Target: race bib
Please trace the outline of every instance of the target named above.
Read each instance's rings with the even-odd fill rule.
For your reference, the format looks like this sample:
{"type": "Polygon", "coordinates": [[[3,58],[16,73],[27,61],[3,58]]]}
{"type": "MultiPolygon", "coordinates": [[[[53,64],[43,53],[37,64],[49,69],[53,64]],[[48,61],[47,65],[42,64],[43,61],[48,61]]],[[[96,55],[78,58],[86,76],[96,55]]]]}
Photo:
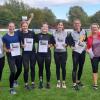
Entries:
{"type": "Polygon", "coordinates": [[[48,51],[48,41],[46,40],[40,40],[39,43],[39,47],[38,52],[43,53],[41,52],[47,53],[48,51]]]}

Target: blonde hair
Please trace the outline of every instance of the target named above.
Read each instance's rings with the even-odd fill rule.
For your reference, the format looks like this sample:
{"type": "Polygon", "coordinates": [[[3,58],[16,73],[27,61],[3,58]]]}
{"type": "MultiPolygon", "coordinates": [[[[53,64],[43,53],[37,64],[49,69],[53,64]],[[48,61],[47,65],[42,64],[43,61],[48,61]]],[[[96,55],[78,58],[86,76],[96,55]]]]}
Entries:
{"type": "Polygon", "coordinates": [[[13,24],[15,27],[15,23],[14,22],[10,22],[9,21],[8,26],[11,24],[13,24]]]}
{"type": "Polygon", "coordinates": [[[81,20],[77,18],[78,19],[74,19],[73,22],[74,23],[76,22],[74,21],[79,21],[81,24],[81,20]]]}
{"type": "Polygon", "coordinates": [[[22,21],[20,24],[21,28],[22,26],[22,25],[26,23],[28,25],[29,25],[27,21],[22,21]]]}
{"type": "Polygon", "coordinates": [[[90,27],[90,30],[94,24],[95,25],[99,28],[99,24],[97,23],[92,23],[90,27]]]}

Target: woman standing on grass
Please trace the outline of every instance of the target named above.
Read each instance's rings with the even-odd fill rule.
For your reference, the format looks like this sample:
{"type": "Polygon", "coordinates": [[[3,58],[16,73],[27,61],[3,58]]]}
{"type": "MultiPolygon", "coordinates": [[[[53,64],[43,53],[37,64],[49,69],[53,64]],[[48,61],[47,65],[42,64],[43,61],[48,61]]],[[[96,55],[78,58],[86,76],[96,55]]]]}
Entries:
{"type": "MultiPolygon", "coordinates": [[[[5,63],[5,59],[3,47],[2,36],[0,33],[0,82],[1,82],[2,74],[5,63]]],[[[0,84],[1,87],[1,83],[0,84]]]]}
{"type": "Polygon", "coordinates": [[[79,19],[75,19],[73,23],[73,25],[74,29],[69,38],[69,43],[71,44],[73,52],[72,50],[72,53],[73,67],[72,73],[73,87],[75,90],[79,90],[79,87],[83,87],[84,86],[80,80],[82,75],[84,63],[85,62],[85,58],[86,50],[85,52],[86,46],[86,34],[85,30],[81,28],[81,23],[79,19]]]}
{"type": "Polygon", "coordinates": [[[16,82],[22,70],[22,60],[20,50],[20,40],[17,33],[13,31],[15,30],[15,24],[12,22],[11,21],[8,25],[8,30],[9,30],[7,34],[4,35],[2,41],[3,39],[4,51],[6,52],[8,64],[10,69],[10,75],[9,79],[10,83],[10,93],[12,94],[16,94],[16,92],[14,88],[14,82],[16,82]],[[17,72],[16,70],[17,68],[17,72]]]}
{"type": "Polygon", "coordinates": [[[91,26],[91,35],[88,37],[87,42],[87,52],[89,53],[91,61],[93,74],[93,87],[94,89],[98,89],[98,85],[97,80],[98,82],[98,65],[100,61],[100,38],[99,25],[97,23],[93,23],[91,26]]]}
{"type": "Polygon", "coordinates": [[[66,46],[67,48],[67,34],[64,30],[64,26],[62,22],[59,22],[57,26],[57,29],[53,35],[54,37],[55,42],[54,47],[55,47],[54,52],[54,56],[56,67],[56,72],[57,82],[58,80],[57,84],[57,88],[62,88],[60,87],[65,88],[66,88],[65,80],[66,78],[66,67],[67,53],[66,46]],[[60,67],[62,70],[62,81],[61,83],[60,76],[60,67]]]}
{"type": "Polygon", "coordinates": [[[35,42],[35,33],[29,30],[28,29],[28,22],[26,21],[22,21],[21,24],[20,38],[22,47],[23,48],[22,51],[22,55],[24,70],[24,76],[25,88],[28,90],[33,89],[35,86],[35,82],[34,84],[35,78],[35,69],[36,57],[35,44],[34,46],[35,42]],[[30,66],[30,68],[31,74],[30,72],[31,76],[31,87],[29,86],[28,81],[29,68],[30,66]]]}
{"type": "Polygon", "coordinates": [[[39,81],[40,79],[39,87],[40,89],[43,88],[43,70],[45,65],[46,73],[46,77],[47,83],[46,84],[46,88],[50,88],[50,78],[51,74],[50,70],[51,62],[51,50],[50,50],[52,42],[53,42],[53,39],[52,34],[51,36],[48,32],[48,24],[47,23],[43,23],[42,26],[41,31],[42,29],[41,33],[37,34],[36,37],[36,41],[38,44],[37,57],[37,61],[39,69],[39,81]]]}

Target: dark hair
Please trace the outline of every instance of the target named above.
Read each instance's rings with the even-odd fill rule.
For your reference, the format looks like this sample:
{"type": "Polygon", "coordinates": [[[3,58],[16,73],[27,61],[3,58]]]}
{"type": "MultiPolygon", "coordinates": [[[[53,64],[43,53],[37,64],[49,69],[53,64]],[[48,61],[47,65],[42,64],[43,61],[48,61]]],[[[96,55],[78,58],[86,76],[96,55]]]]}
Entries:
{"type": "Polygon", "coordinates": [[[61,22],[63,25],[63,29],[61,30],[64,30],[64,24],[61,20],[60,22],[57,22],[56,25],[56,30],[57,32],[57,27],[61,22]]]}
{"type": "Polygon", "coordinates": [[[44,26],[42,25],[47,24],[49,26],[47,22],[42,22],[41,26],[44,26]]]}

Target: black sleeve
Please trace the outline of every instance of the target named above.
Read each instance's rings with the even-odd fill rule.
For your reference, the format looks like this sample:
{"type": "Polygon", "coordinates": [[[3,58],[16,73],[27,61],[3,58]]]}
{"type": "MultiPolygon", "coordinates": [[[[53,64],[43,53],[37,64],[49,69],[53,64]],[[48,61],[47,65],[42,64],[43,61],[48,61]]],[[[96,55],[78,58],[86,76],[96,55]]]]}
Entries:
{"type": "Polygon", "coordinates": [[[22,38],[22,34],[20,30],[17,30],[16,33],[18,36],[20,42],[21,44],[22,38]]]}
{"type": "Polygon", "coordinates": [[[68,34],[65,40],[65,42],[68,46],[68,34]]]}
{"type": "Polygon", "coordinates": [[[32,36],[35,41],[35,32],[34,31],[30,31],[32,32],[32,36]]]}
{"type": "Polygon", "coordinates": [[[53,35],[51,35],[50,38],[50,44],[54,45],[56,43],[53,35]]]}
{"type": "Polygon", "coordinates": [[[75,43],[73,38],[71,34],[72,33],[68,34],[67,39],[66,37],[66,42],[71,48],[71,46],[75,46],[75,43]]]}
{"type": "Polygon", "coordinates": [[[35,41],[37,44],[38,40],[38,34],[35,34],[34,38],[35,36],[35,41]]]}
{"type": "Polygon", "coordinates": [[[53,45],[57,43],[56,42],[55,39],[53,35],[51,35],[51,42],[53,45]]]}

